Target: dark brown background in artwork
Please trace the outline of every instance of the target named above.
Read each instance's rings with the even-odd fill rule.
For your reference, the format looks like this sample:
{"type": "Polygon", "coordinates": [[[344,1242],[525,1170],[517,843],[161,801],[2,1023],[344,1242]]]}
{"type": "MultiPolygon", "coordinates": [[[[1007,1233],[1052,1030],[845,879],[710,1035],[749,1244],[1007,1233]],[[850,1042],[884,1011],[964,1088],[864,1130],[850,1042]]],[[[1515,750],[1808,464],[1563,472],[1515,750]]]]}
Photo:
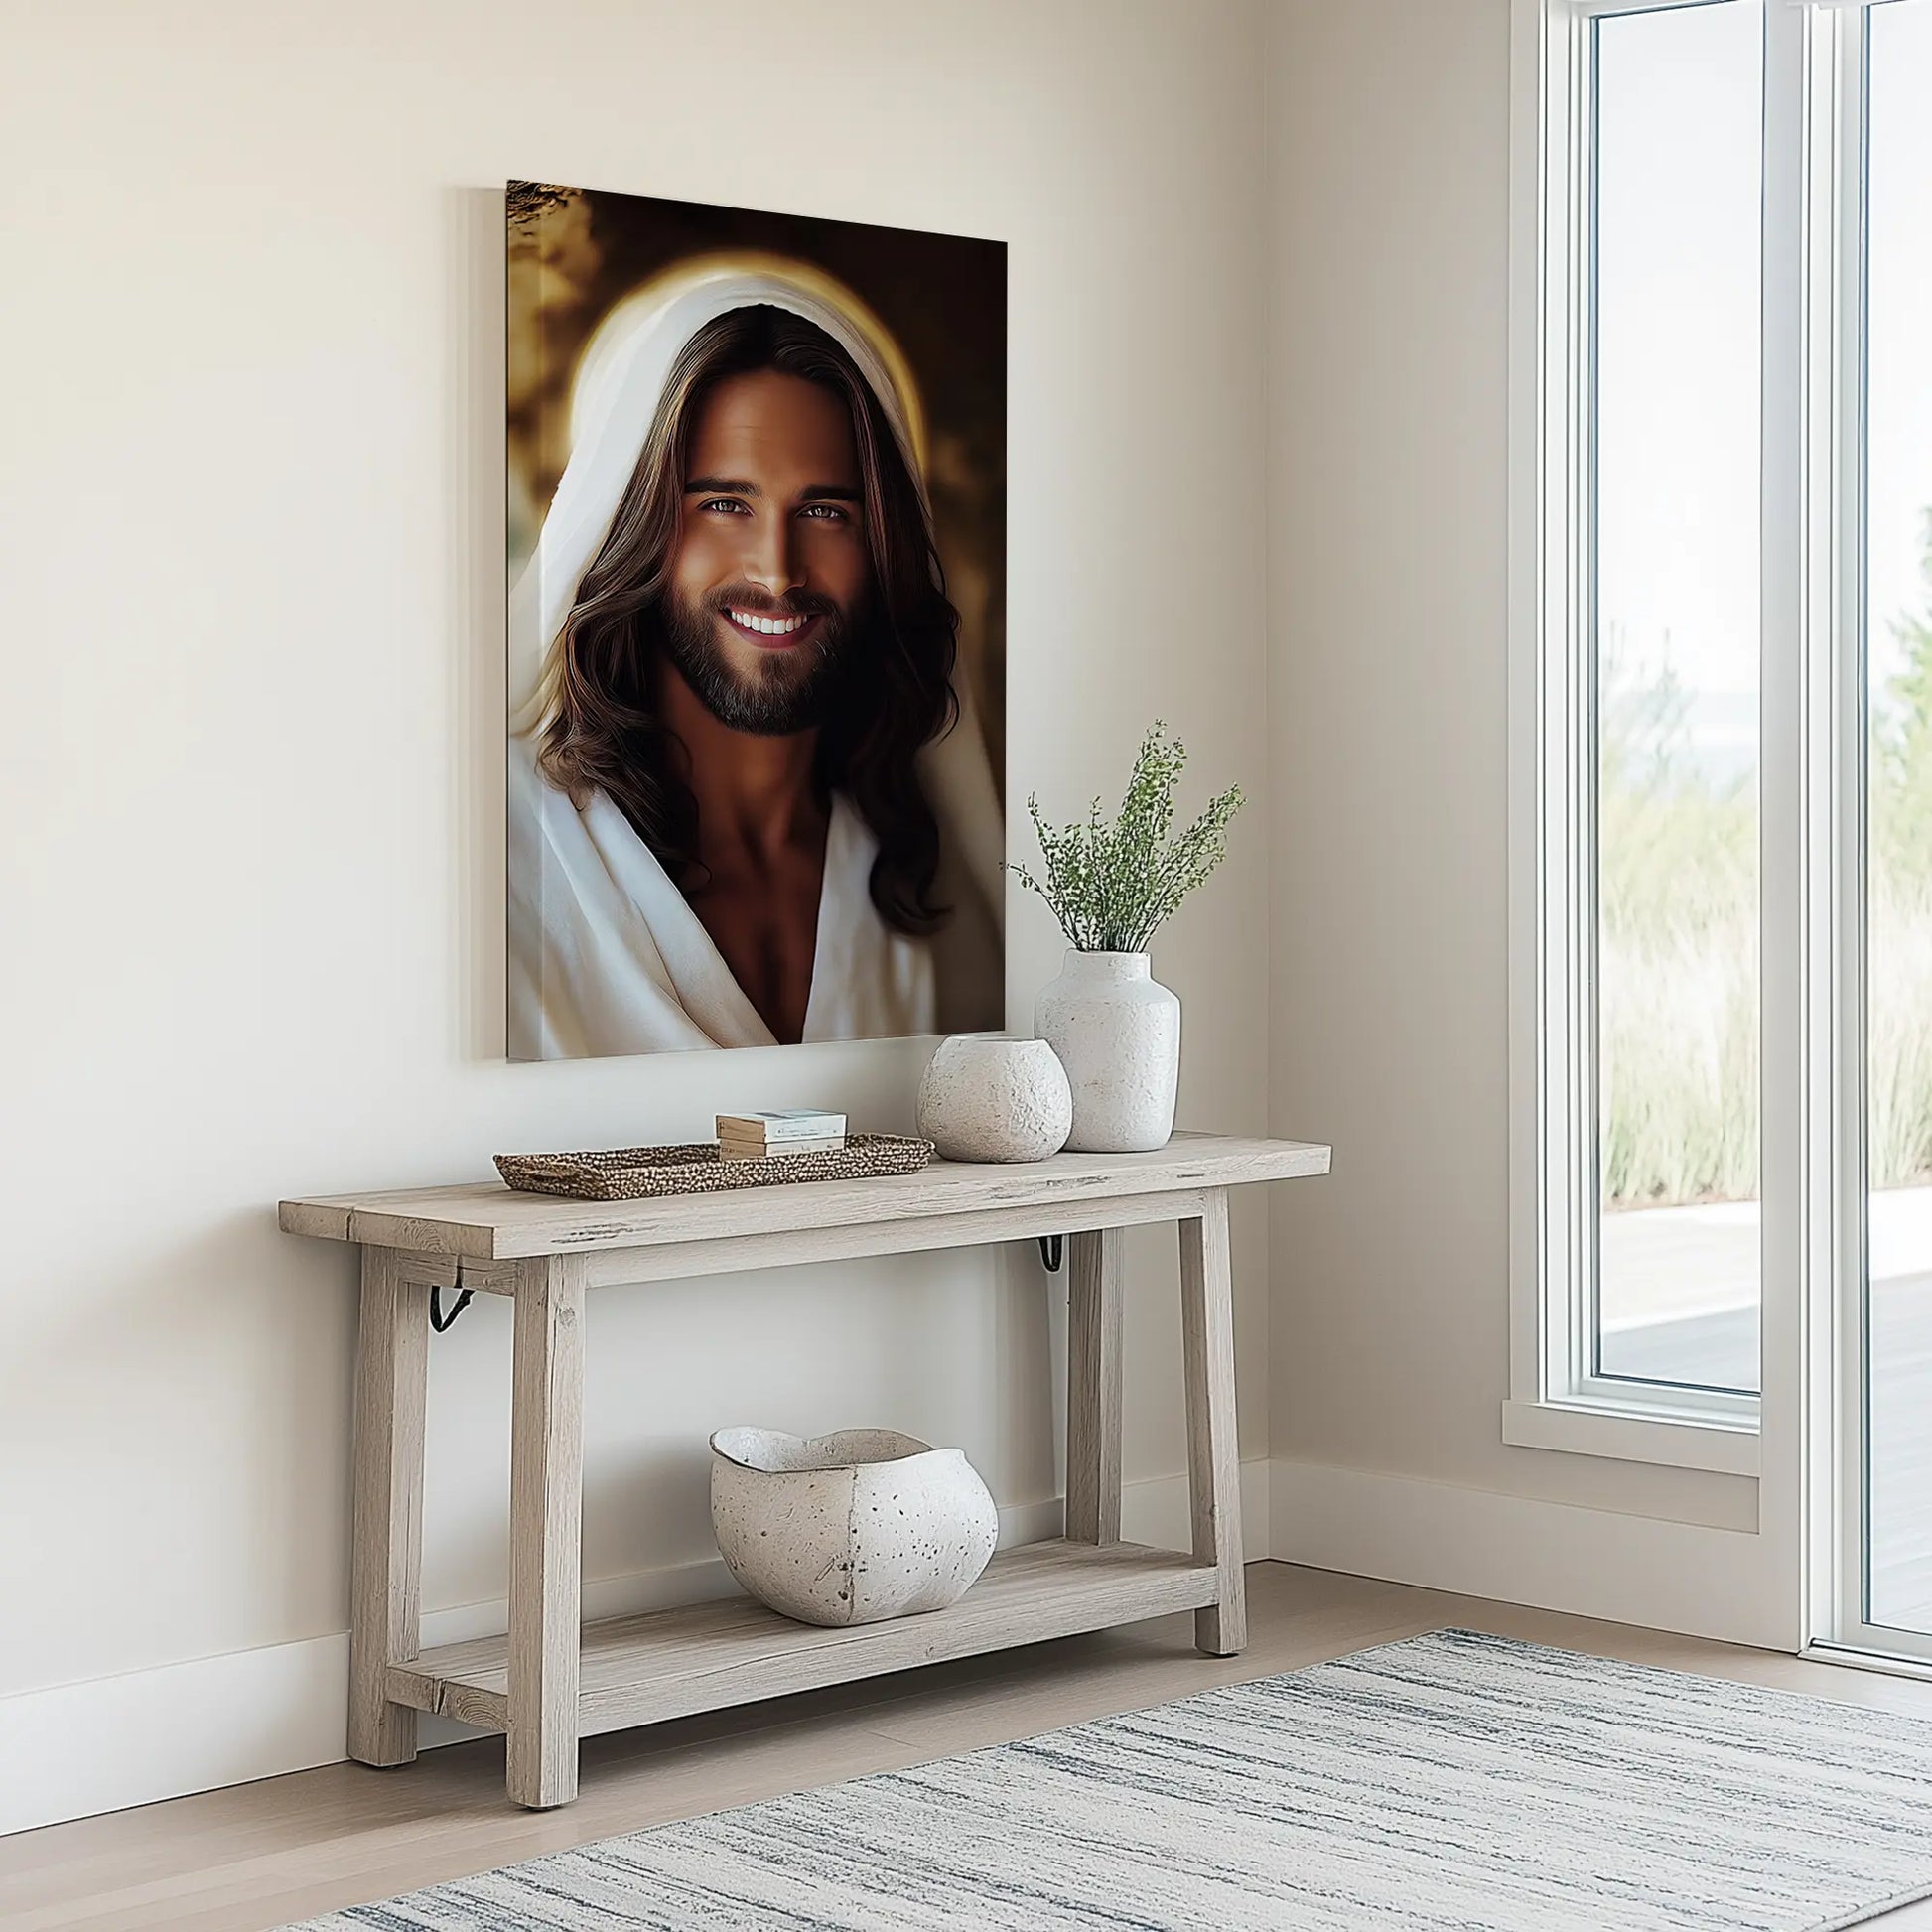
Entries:
{"type": "Polygon", "coordinates": [[[509,560],[512,582],[530,551],[567,457],[569,397],[579,357],[598,325],[619,301],[680,260],[721,250],[764,250],[810,262],[846,284],[881,317],[912,366],[926,415],[929,488],[949,595],[962,614],[960,676],[974,694],[997,783],[1005,769],[1006,245],[998,242],[611,193],[514,184],[509,195],[508,366],[509,560]]]}

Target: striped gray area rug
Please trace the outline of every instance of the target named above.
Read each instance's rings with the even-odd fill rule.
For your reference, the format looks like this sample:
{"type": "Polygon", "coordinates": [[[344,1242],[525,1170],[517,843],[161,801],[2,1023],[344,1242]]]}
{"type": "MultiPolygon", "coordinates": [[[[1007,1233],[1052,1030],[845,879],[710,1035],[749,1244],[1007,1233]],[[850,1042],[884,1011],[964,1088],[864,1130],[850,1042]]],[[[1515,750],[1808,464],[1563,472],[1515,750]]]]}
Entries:
{"type": "Polygon", "coordinates": [[[1894,1714],[1448,1630],[1285,1675],[977,1752],[592,1845],[311,1922],[306,1932],[571,1932],[750,1927],[818,1932],[1082,1927],[1135,1932],[1420,1928],[1491,1932],[1645,1932],[1666,1928],[1826,1932],[1932,1891],[1932,1725],[1894,1714]]]}

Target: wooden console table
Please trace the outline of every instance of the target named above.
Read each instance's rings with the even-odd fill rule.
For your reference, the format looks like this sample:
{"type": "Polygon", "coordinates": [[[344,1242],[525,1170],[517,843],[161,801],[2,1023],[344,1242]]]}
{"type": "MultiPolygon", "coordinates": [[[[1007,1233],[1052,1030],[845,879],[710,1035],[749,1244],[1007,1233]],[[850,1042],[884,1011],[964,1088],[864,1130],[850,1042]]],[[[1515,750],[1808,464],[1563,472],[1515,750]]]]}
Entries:
{"type": "Polygon", "coordinates": [[[494,1183],[282,1202],[279,1223],[288,1232],[361,1244],[362,1262],[354,1445],[348,1751],[367,1765],[413,1760],[418,1710],[507,1734],[507,1792],[524,1807],[559,1806],[575,1797],[580,1737],[970,1654],[1194,1609],[1199,1649],[1226,1656],[1246,1646],[1226,1195],[1233,1184],[1326,1173],[1326,1146],[1180,1134],[1153,1154],[1064,1154],[1026,1167],[935,1163],[917,1174],[607,1204],[516,1193],[494,1183]],[[959,1604],[940,1612],[838,1630],[796,1624],[745,1598],[580,1625],[583,1315],[586,1289],[802,1262],[928,1250],[1055,1234],[1070,1236],[1066,1536],[1001,1553],[959,1604]],[[507,1636],[420,1649],[420,1572],[429,1298],[432,1287],[514,1297],[510,1489],[511,1557],[507,1636]],[[1121,1327],[1119,1229],[1177,1221],[1193,1550],[1177,1554],[1121,1543],[1121,1327]]]}

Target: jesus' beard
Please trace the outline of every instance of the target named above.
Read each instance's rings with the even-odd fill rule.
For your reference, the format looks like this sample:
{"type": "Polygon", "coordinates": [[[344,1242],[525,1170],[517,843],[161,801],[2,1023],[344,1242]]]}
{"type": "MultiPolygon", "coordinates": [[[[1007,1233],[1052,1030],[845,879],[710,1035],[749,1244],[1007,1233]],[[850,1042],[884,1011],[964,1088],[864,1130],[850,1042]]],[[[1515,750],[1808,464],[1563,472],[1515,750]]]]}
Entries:
{"type": "Polygon", "coordinates": [[[854,636],[845,613],[829,599],[799,595],[777,602],[730,590],[710,594],[692,606],[667,592],[662,609],[662,638],[666,655],[713,717],[730,729],[759,736],[786,736],[819,726],[844,684],[854,636]],[[818,616],[821,620],[812,638],[790,650],[762,653],[749,676],[736,668],[720,649],[718,630],[725,606],[775,616],[818,616]]]}

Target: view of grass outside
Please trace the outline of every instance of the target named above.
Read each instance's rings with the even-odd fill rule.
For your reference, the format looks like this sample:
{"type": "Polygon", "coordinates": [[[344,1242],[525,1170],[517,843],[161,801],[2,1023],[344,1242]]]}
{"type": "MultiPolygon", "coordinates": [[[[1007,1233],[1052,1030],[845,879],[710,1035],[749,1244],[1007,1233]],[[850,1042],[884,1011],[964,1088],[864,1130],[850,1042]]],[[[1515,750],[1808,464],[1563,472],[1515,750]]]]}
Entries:
{"type": "Polygon", "coordinates": [[[1868,1182],[1875,1189],[1932,1183],[1932,508],[1923,517],[1922,572],[1927,595],[1923,610],[1893,626],[1903,665],[1873,697],[1870,743],[1867,959],[1868,1182]]]}
{"type": "Polygon", "coordinates": [[[1755,765],[1727,773],[1700,754],[1691,736],[1690,701],[1669,665],[1645,673],[1632,667],[1613,644],[1599,672],[1599,787],[1598,1013],[1601,1059],[1599,1169],[1603,1204],[1610,1210],[1754,1197],[1758,1178],[1758,807],[1755,765]]]}
{"type": "MultiPolygon", "coordinates": [[[[1758,1139],[1757,794],[1752,772],[1725,774],[1694,747],[1688,697],[1668,667],[1639,674],[1612,649],[1602,669],[1599,710],[1601,1173],[1605,1207],[1618,1209],[1750,1199],[1756,1191],[1758,1139]]],[[[1932,1183],[1932,507],[1924,513],[1924,609],[1892,625],[1903,666],[1872,693],[1868,907],[1869,1177],[1874,1189],[1932,1183]]]]}
{"type": "Polygon", "coordinates": [[[1755,1388],[1757,1351],[1758,762],[1762,46],[1762,10],[1739,3],[1606,15],[1595,23],[1595,322],[1592,377],[1596,780],[1597,1365],[1600,1374],[1755,1388]],[[1710,1349],[1681,1350],[1687,1322],[1719,1309],[1743,1315],[1750,1328],[1715,1362],[1710,1349]]]}

